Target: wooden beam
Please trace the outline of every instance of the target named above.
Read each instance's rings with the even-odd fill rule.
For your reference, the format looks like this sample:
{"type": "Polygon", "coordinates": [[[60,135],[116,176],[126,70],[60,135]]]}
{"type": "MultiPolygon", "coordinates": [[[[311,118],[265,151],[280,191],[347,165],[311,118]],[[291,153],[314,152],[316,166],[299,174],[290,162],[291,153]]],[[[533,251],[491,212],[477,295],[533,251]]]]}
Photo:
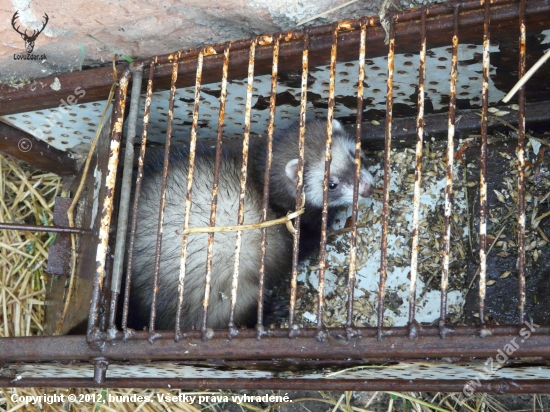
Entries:
{"type": "MultiPolygon", "coordinates": [[[[10,114],[49,108],[58,106],[79,87],[86,92],[83,97],[78,96],[78,104],[106,99],[113,80],[112,66],[38,79],[22,87],[0,86],[0,116],[10,114]],[[57,78],[60,84],[55,90],[51,87],[57,78]]],[[[432,6],[428,10],[427,28],[429,48],[442,47],[451,43],[453,22],[453,6],[460,3],[460,43],[481,43],[483,26],[483,7],[478,0],[468,0],[432,6]]],[[[493,0],[491,4],[491,35],[493,39],[503,36],[518,36],[518,3],[514,0],[493,0]]],[[[397,14],[396,36],[396,53],[418,53],[418,40],[420,29],[419,10],[412,10],[397,14]]],[[[332,25],[311,28],[309,63],[311,68],[329,63],[332,25]]],[[[279,68],[280,73],[301,70],[302,46],[301,31],[295,31],[289,36],[291,40],[281,42],[279,68]]],[[[550,21],[550,2],[543,0],[530,0],[526,6],[526,25],[528,33],[538,33],[549,26],[546,22],[550,21]]],[[[338,61],[352,61],[358,58],[360,34],[358,28],[361,21],[357,20],[349,23],[350,32],[343,29],[338,38],[338,61]]],[[[229,80],[246,79],[249,40],[232,42],[230,54],[229,80]]],[[[387,55],[388,47],[384,44],[385,32],[380,26],[378,17],[368,18],[367,41],[367,58],[387,55]]],[[[224,44],[212,46],[216,53],[205,57],[203,67],[203,85],[221,81],[224,44]]],[[[199,48],[181,53],[177,84],[178,88],[195,85],[196,59],[199,48]]],[[[272,45],[257,45],[255,57],[255,75],[271,74],[272,45]]],[[[158,58],[160,64],[155,71],[155,91],[169,89],[171,67],[169,54],[158,58]]],[[[120,77],[124,67],[120,65],[117,70],[120,77]]],[[[144,77],[148,77],[147,63],[144,77]]]]}
{"type": "Polygon", "coordinates": [[[0,151],[26,162],[37,168],[51,172],[63,176],[75,175],[77,172],[77,162],[69,153],[57,149],[27,133],[13,127],[0,121],[0,151]]]}
{"type": "MultiPolygon", "coordinates": [[[[416,141],[417,132],[416,125],[416,117],[393,118],[392,127],[392,148],[413,147],[416,141]]],[[[481,109],[468,109],[456,111],[456,127],[455,142],[460,138],[465,138],[470,134],[478,134],[481,127],[481,109]]],[[[362,122],[362,141],[364,149],[375,150],[384,150],[385,120],[379,120],[376,125],[369,120],[362,122]]],[[[424,118],[425,123],[424,134],[439,140],[447,140],[448,126],[448,113],[426,114],[424,118]]],[[[525,122],[531,127],[542,124],[546,124],[550,119],[550,103],[546,102],[530,103],[525,105],[525,122]]],[[[512,125],[517,126],[518,122],[517,111],[512,110],[505,106],[499,108],[510,113],[500,117],[490,114],[488,120],[489,130],[500,129],[513,131],[499,120],[503,120],[512,125]]],[[[353,135],[356,130],[353,117],[345,127],[349,134],[353,135]]]]}

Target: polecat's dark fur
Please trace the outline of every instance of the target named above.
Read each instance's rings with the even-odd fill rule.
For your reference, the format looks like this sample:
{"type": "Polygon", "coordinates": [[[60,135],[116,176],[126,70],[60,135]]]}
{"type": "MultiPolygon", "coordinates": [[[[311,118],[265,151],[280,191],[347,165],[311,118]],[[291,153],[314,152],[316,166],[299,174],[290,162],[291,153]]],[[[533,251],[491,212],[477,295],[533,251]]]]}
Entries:
{"type": "MultiPolygon", "coordinates": [[[[167,185],[157,306],[156,329],[174,329],[177,303],[181,245],[188,169],[188,147],[173,145],[171,152],[167,185]]],[[[163,160],[162,153],[157,151],[146,160],[142,190],[139,205],[132,274],[131,301],[132,321],[129,326],[141,328],[147,324],[152,296],[154,256],[157,228],[163,160]]],[[[306,125],[304,172],[306,211],[301,220],[300,259],[304,257],[319,246],[322,204],[326,121],[315,120],[306,125]]],[[[298,143],[298,127],[294,126],[275,136],[273,144],[273,162],[270,174],[270,195],[268,219],[280,217],[295,209],[298,143]]],[[[207,327],[216,329],[226,328],[228,324],[235,248],[235,232],[215,233],[214,253],[207,327]]],[[[185,329],[201,328],[205,282],[207,247],[207,234],[189,236],[181,326],[185,329]]],[[[260,243],[260,230],[243,231],[235,321],[237,325],[255,324],[257,301],[260,243]]],[[[354,141],[345,133],[340,123],[333,123],[333,138],[329,201],[329,209],[352,203],[355,147],[354,141]]],[[[216,226],[229,226],[237,223],[240,182],[241,154],[239,149],[226,144],[221,163],[216,226]]],[[[209,226],[215,150],[200,143],[196,153],[192,204],[189,227],[209,226]]],[[[269,289],[274,282],[287,279],[290,272],[293,238],[283,224],[267,229],[267,251],[265,265],[265,288],[269,289]]],[[[265,164],[265,140],[251,142],[249,157],[249,170],[245,199],[245,224],[260,222],[265,164]]],[[[360,196],[369,196],[373,188],[372,176],[363,167],[360,185],[360,196]]]]}

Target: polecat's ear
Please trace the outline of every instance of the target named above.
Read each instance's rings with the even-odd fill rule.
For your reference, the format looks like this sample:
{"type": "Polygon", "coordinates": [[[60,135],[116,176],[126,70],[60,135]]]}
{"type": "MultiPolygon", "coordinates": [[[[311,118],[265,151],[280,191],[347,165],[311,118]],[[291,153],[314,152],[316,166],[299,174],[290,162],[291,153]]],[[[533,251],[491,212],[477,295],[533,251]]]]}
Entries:
{"type": "Polygon", "coordinates": [[[334,119],[332,123],[332,125],[333,133],[337,132],[340,133],[344,131],[343,126],[339,121],[334,119]]]}
{"type": "Polygon", "coordinates": [[[285,171],[286,175],[291,181],[294,185],[296,185],[298,178],[297,173],[298,175],[298,159],[293,159],[288,162],[285,167],[285,171]]]}

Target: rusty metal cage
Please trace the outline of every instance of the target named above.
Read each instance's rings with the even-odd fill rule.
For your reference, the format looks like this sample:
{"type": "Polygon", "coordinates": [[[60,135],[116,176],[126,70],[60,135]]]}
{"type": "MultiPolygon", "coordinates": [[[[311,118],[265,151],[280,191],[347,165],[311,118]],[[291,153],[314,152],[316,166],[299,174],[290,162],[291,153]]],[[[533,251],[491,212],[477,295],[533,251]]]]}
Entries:
{"type": "MultiPolygon", "coordinates": [[[[1,224],[2,230],[46,230],[63,234],[50,253],[50,272],[55,273],[48,317],[52,325],[58,320],[65,285],[70,249],[69,234],[79,234],[76,298],[64,332],[87,317],[86,335],[0,338],[0,357],[5,373],[0,386],[137,387],[275,389],[407,390],[514,392],[545,392],[550,388],[550,326],[544,311],[530,301],[528,252],[534,250],[526,241],[526,171],[542,164],[542,178],[549,179],[542,148],[534,164],[526,155],[526,126],[543,128],[550,123],[550,81],[541,74],[537,87],[525,86],[519,90],[515,109],[498,101],[525,72],[526,65],[539,57],[550,34],[550,6],[547,1],[492,0],[456,2],[390,15],[384,20],[374,17],[201,48],[140,61],[121,71],[109,135],[104,132],[91,163],[97,173],[86,177],[87,194],[79,206],[79,228],[67,228],[67,199],[57,201],[55,227],[1,224]],[[194,159],[205,86],[221,81],[219,93],[208,92],[219,98],[217,129],[210,125],[218,150],[229,131],[226,110],[228,84],[237,84],[246,90],[241,109],[244,121],[239,222],[242,226],[248,147],[255,121],[251,114],[261,101],[253,91],[258,75],[270,79],[269,101],[264,99],[262,109],[270,109],[266,125],[269,142],[280,119],[296,117],[300,124],[300,174],[303,170],[306,112],[314,97],[307,95],[312,79],[325,65],[329,76],[316,106],[327,120],[324,199],[320,252],[317,264],[317,301],[311,327],[300,327],[296,319],[300,216],[294,220],[294,244],[289,296],[290,310],[285,328],[263,328],[263,258],[258,289],[258,328],[238,330],[231,321],[227,330],[208,330],[208,287],[205,293],[202,329],[181,331],[177,315],[175,330],[155,330],[155,316],[163,217],[161,205],[156,238],[155,285],[148,331],[132,331],[127,327],[131,268],[127,268],[125,290],[120,291],[127,230],[130,226],[127,266],[131,266],[144,155],[154,134],[165,147],[162,194],[163,203],[171,142],[176,134],[175,116],[189,125],[190,159],[194,159]],[[332,126],[335,116],[348,124],[355,136],[355,188],[350,220],[344,320],[339,327],[326,326],[327,212],[332,126]],[[379,257],[375,326],[357,326],[354,317],[360,306],[354,300],[357,280],[359,225],[358,186],[362,148],[383,150],[379,257]],[[392,153],[395,148],[405,148],[414,154],[412,206],[406,325],[394,326],[387,320],[392,153]],[[488,305],[487,291],[503,266],[487,254],[499,238],[490,209],[494,207],[491,156],[509,145],[517,159],[517,212],[512,212],[515,230],[515,297],[506,297],[518,307],[501,316],[488,305]],[[452,271],[453,184],[457,181],[454,160],[466,155],[474,158],[479,177],[475,218],[479,235],[472,250],[467,279],[478,293],[469,295],[471,309],[460,323],[450,318],[448,297],[452,271]],[[445,178],[438,194],[444,200],[437,275],[426,283],[439,279],[438,313],[431,324],[417,318],[422,221],[423,167],[429,142],[442,142],[445,178]],[[406,72],[395,67],[397,56],[406,68],[418,55],[418,81],[409,97],[397,79],[406,72]],[[276,115],[282,94],[277,89],[283,75],[300,92],[293,95],[295,112],[276,115]],[[151,130],[154,93],[167,97],[166,129],[151,130]],[[344,117],[338,107],[351,104],[337,89],[337,75],[352,83],[355,100],[344,117]],[[130,207],[135,136],[140,132],[136,192],[132,212],[130,207]],[[504,125],[515,128],[516,140],[491,141],[489,132],[504,125]],[[371,364],[386,365],[374,373],[365,368],[332,375],[324,370],[371,364]],[[177,105],[183,87],[193,91],[187,116],[177,105]],[[459,87],[461,71],[475,62],[478,72],[459,87]],[[444,86],[448,90],[437,109],[428,94],[444,86]],[[426,68],[445,71],[446,82],[431,80],[426,68]],[[490,66],[491,47],[501,46],[497,70],[490,66]],[[376,102],[377,82],[388,83],[384,102],[376,102]],[[462,44],[473,51],[469,62],[459,56],[462,44]],[[492,367],[502,350],[508,355],[500,367],[492,367]],[[131,84],[132,89],[129,113],[126,118],[126,97],[131,84]],[[116,323],[116,311],[123,311],[120,331],[116,323]],[[145,87],[145,103],[140,116],[139,101],[145,87]],[[125,296],[121,308],[117,304],[120,292],[125,296]],[[386,62],[387,73],[375,64],[386,62]],[[528,43],[537,45],[530,54],[528,43]],[[289,372],[299,366],[304,372],[289,372]]],[[[36,93],[43,93],[42,107],[53,106],[58,98],[39,90],[33,95],[19,91],[19,108],[3,109],[2,120],[17,126],[17,112],[38,110],[36,93]]],[[[85,103],[104,98],[108,85],[108,69],[97,69],[101,75],[89,79],[85,103]]],[[[62,157],[73,175],[77,165],[63,154],[47,148],[49,161],[39,160],[37,165],[51,168],[62,157]]],[[[184,222],[189,221],[193,167],[190,161],[184,222]]],[[[207,285],[211,274],[214,234],[208,236],[207,285]]],[[[301,206],[303,177],[299,177],[296,192],[296,209],[301,206]]],[[[180,276],[178,315],[185,295],[180,276]]],[[[211,226],[215,226],[216,199],[213,191],[211,226]]],[[[187,235],[183,235],[182,262],[186,259],[187,235]]],[[[268,193],[263,194],[263,216],[266,220],[268,193]]],[[[231,299],[232,318],[237,298],[235,285],[231,299]]],[[[542,212],[546,194],[536,194],[542,212]]],[[[265,252],[266,230],[262,229],[262,252],[265,252]]],[[[237,230],[236,256],[242,243],[237,230]]],[[[219,179],[219,159],[214,178],[219,179]]]]}

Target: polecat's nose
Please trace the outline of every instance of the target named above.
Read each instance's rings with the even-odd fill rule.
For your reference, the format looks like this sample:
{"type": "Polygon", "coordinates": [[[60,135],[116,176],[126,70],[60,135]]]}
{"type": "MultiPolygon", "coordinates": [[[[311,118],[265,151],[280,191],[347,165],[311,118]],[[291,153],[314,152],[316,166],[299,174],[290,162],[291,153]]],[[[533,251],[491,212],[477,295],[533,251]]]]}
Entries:
{"type": "Polygon", "coordinates": [[[374,190],[374,186],[369,183],[363,182],[361,182],[359,186],[359,195],[362,197],[368,197],[373,194],[374,190]]]}
{"type": "Polygon", "coordinates": [[[359,195],[362,197],[368,197],[373,194],[374,190],[374,180],[371,174],[367,171],[363,170],[361,176],[361,180],[359,186],[359,195]]]}

